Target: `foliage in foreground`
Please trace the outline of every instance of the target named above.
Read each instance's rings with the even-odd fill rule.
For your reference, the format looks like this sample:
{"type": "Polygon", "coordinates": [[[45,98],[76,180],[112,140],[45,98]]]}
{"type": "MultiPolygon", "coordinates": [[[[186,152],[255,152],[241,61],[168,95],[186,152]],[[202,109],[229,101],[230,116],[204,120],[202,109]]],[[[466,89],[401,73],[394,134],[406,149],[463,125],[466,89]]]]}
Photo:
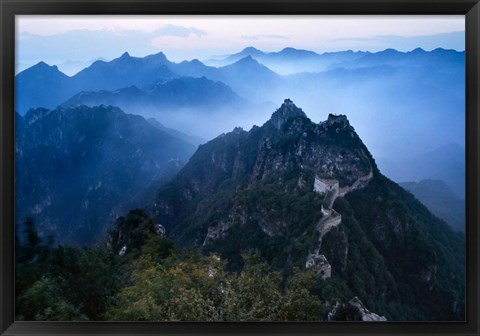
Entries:
{"type": "Polygon", "coordinates": [[[275,271],[254,252],[243,254],[244,265],[239,273],[231,273],[226,270],[226,262],[215,255],[203,256],[197,251],[181,249],[147,228],[154,222],[141,211],[135,209],[116,223],[128,228],[134,240],[129,242],[129,252],[122,258],[110,243],[84,249],[44,244],[36,232],[32,220],[27,223],[28,239],[21,243],[17,240],[17,266],[16,270],[17,288],[17,301],[16,312],[17,320],[68,321],[77,320],[170,321],[309,321],[322,320],[326,312],[317,288],[319,280],[314,272],[296,270],[287,276],[275,271]]]}

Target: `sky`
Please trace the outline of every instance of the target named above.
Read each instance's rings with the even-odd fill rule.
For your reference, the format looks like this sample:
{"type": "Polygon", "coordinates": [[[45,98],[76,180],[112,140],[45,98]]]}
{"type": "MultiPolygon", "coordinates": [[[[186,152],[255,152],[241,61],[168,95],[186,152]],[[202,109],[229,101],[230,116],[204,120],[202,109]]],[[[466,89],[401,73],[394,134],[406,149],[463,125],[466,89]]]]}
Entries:
{"type": "Polygon", "coordinates": [[[464,38],[465,23],[464,16],[244,16],[31,16],[21,15],[16,17],[16,59],[18,72],[41,61],[57,66],[69,75],[98,59],[110,60],[119,57],[125,50],[133,56],[141,57],[162,51],[170,60],[177,62],[194,59],[207,60],[214,57],[236,53],[249,46],[253,46],[264,51],[278,51],[286,47],[311,50],[319,53],[346,50],[380,51],[390,47],[402,51],[409,51],[419,47],[430,50],[440,47],[447,49],[464,50],[464,38]]]}

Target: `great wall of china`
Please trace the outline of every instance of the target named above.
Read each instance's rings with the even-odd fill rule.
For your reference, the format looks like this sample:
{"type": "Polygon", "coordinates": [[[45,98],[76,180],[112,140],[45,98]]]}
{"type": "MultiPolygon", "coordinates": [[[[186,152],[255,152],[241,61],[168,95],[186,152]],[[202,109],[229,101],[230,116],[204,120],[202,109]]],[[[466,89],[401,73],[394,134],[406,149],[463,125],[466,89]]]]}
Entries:
{"type": "Polygon", "coordinates": [[[348,193],[354,190],[364,188],[374,175],[371,169],[369,174],[360,177],[351,185],[340,188],[338,180],[332,179],[321,179],[315,175],[314,187],[314,191],[325,194],[321,207],[321,209],[323,216],[317,225],[315,229],[319,234],[319,241],[318,246],[313,253],[309,254],[306,261],[306,268],[316,267],[323,279],[331,278],[331,266],[324,254],[320,254],[323,237],[333,228],[338,226],[342,220],[342,216],[332,208],[335,201],[338,197],[343,197],[348,193]]]}

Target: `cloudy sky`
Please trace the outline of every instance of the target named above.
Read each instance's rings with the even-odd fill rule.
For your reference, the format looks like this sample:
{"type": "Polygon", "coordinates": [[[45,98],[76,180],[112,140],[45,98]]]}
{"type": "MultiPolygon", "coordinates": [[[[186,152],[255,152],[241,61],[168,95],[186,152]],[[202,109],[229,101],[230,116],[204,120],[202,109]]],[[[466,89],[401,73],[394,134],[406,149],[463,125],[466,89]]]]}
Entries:
{"type": "Polygon", "coordinates": [[[17,16],[16,26],[17,50],[17,72],[41,61],[57,66],[68,73],[99,58],[109,60],[120,56],[126,50],[133,56],[143,56],[163,51],[170,60],[177,61],[196,59],[204,60],[220,55],[236,53],[249,45],[265,51],[278,51],[286,47],[312,50],[321,53],[328,51],[351,50],[379,51],[388,48],[393,48],[403,51],[408,51],[419,47],[430,50],[440,47],[449,49],[464,50],[464,35],[465,23],[464,16],[276,16],[84,16],[17,16]]]}

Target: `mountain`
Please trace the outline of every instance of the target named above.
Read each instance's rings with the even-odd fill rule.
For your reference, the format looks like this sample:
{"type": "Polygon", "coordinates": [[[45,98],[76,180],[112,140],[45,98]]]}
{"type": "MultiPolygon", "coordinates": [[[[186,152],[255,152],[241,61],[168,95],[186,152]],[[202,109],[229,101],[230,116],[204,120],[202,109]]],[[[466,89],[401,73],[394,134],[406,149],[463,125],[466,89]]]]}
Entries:
{"type": "Polygon", "coordinates": [[[387,176],[395,181],[400,182],[418,181],[432,179],[440,180],[444,181],[453,192],[452,196],[456,198],[465,199],[465,151],[464,147],[456,143],[451,143],[418,155],[411,159],[402,161],[383,159],[379,159],[379,165],[387,176]]]}
{"type": "Polygon", "coordinates": [[[15,79],[15,107],[18,112],[22,114],[31,107],[44,107],[51,108],[56,106],[54,102],[60,102],[75,93],[75,89],[69,86],[70,78],[64,74],[55,66],[50,66],[42,61],[18,74],[15,79]]]}
{"type": "Polygon", "coordinates": [[[261,59],[267,55],[269,53],[266,53],[254,47],[250,46],[243,49],[243,50],[238,53],[230,55],[223,59],[222,62],[225,65],[231,64],[236,62],[243,58],[247,57],[251,57],[257,59],[261,59]]]}
{"type": "MultiPolygon", "coordinates": [[[[170,62],[163,53],[147,56],[142,58],[130,56],[128,52],[109,62],[99,60],[71,77],[67,76],[58,70],[57,66],[50,66],[42,62],[31,68],[24,70],[16,76],[16,92],[17,112],[22,115],[29,109],[40,107],[52,109],[72,98],[78,101],[78,95],[85,95],[85,92],[93,92],[97,95],[108,95],[107,91],[118,91],[126,90],[129,95],[134,87],[141,91],[151,92],[162,95],[179,95],[200,94],[200,99],[204,96],[227,100],[237,94],[228,91],[227,85],[242,96],[261,103],[265,101],[258,92],[261,87],[275,89],[282,80],[278,75],[256,61],[248,57],[230,66],[220,68],[210,67],[203,64],[199,60],[186,61],[179,63],[170,62]],[[218,89],[221,83],[212,83],[220,81],[224,83],[222,91],[207,92],[214,85],[218,89]],[[190,89],[194,92],[177,92],[183,89],[190,89]],[[256,82],[251,81],[252,75],[256,75],[256,82]],[[158,91],[165,88],[164,94],[158,91]],[[203,86],[204,91],[199,93],[203,86]],[[207,80],[214,81],[209,84],[207,80]]],[[[126,93],[120,92],[121,96],[126,93]]]]}
{"type": "Polygon", "coordinates": [[[447,67],[456,66],[461,66],[464,64],[465,52],[440,48],[438,48],[429,52],[424,50],[421,48],[417,48],[408,52],[403,52],[393,49],[388,49],[374,53],[368,52],[361,57],[346,61],[337,63],[330,66],[331,69],[336,68],[351,68],[368,67],[381,65],[402,66],[411,66],[418,67],[432,65],[442,64],[447,67]]]}
{"type": "Polygon", "coordinates": [[[42,62],[18,74],[15,79],[16,91],[16,111],[23,116],[31,108],[43,107],[49,109],[55,108],[74,95],[82,91],[115,90],[135,85],[141,88],[147,88],[160,81],[177,77],[167,66],[169,62],[163,53],[148,56],[143,58],[131,57],[127,52],[123,55],[109,62],[101,60],[96,61],[88,67],[70,77],[60,72],[56,66],[50,66],[42,62]]]}
{"type": "Polygon", "coordinates": [[[118,108],[101,106],[91,108],[84,106],[70,108],[60,108],[53,110],[41,109],[29,110],[25,116],[16,115],[16,196],[18,228],[21,233],[22,223],[27,216],[32,217],[43,236],[53,234],[58,243],[80,245],[92,243],[108,229],[112,220],[125,211],[133,207],[140,206],[153,197],[153,192],[178,171],[194,151],[195,147],[153,126],[142,117],[126,114],[118,108]]]}
{"type": "Polygon", "coordinates": [[[464,320],[464,238],[462,234],[453,232],[445,222],[437,218],[408,192],[381,174],[367,148],[344,115],[329,115],[327,120],[317,124],[312,122],[303,111],[287,99],[261,127],[255,126],[249,131],[237,128],[200,146],[190,160],[173,179],[159,189],[153,206],[157,221],[166,228],[167,236],[178,244],[202,249],[205,253],[214,252],[227,262],[230,270],[240,270],[243,265],[241,254],[254,249],[274,268],[284,273],[291,273],[296,268],[315,268],[318,276],[318,289],[326,302],[347,301],[356,296],[372,310],[390,320],[464,320]]]}
{"type": "MultiPolygon", "coordinates": [[[[291,87],[291,97],[307,109],[312,110],[312,118],[326,118],[322,111],[347,114],[375,158],[385,158],[401,164],[423,155],[434,148],[450,143],[462,144],[465,140],[465,79],[464,62],[460,61],[454,64],[437,63],[433,61],[427,65],[398,65],[380,64],[369,67],[338,68],[318,73],[291,75],[284,79],[291,87]]],[[[431,178],[447,180],[439,176],[426,176],[422,179],[431,178]]],[[[409,169],[417,170],[415,163],[409,169]]],[[[411,178],[399,181],[418,180],[411,178]]],[[[400,54],[403,58],[408,56],[400,54]]]]}
{"type": "Polygon", "coordinates": [[[407,182],[399,183],[402,187],[409,191],[417,198],[434,214],[438,217],[444,220],[455,230],[465,232],[465,201],[457,196],[445,182],[440,180],[422,180],[419,182],[407,182]]]}
{"type": "Polygon", "coordinates": [[[282,87],[283,81],[282,77],[277,74],[251,57],[250,55],[232,64],[218,69],[217,79],[226,83],[242,96],[247,97],[252,101],[259,103],[266,101],[265,97],[269,97],[282,87]],[[266,91],[270,91],[267,96],[266,91]]]}
{"type": "MultiPolygon", "coordinates": [[[[17,112],[23,115],[29,107],[40,107],[55,108],[81,92],[99,96],[112,92],[121,91],[121,95],[136,87],[141,92],[150,92],[160,85],[168,91],[167,83],[177,79],[182,82],[181,77],[205,78],[214,82],[221,82],[230,87],[235,94],[252,103],[242,107],[177,112],[172,109],[167,115],[160,106],[130,111],[148,118],[156,117],[169,127],[208,139],[239,126],[247,129],[268,119],[272,106],[279,107],[275,102],[288,95],[306,109],[312,111],[310,117],[316,120],[326,119],[327,113],[348,115],[350,121],[356,125],[356,130],[375,158],[386,159],[401,164],[424,154],[434,148],[450,143],[463,144],[465,127],[465,53],[440,49],[425,51],[419,49],[409,52],[391,50],[375,53],[362,53],[350,51],[325,53],[318,56],[329,64],[320,72],[299,73],[304,65],[309,66],[304,58],[292,56],[289,64],[296,69],[293,75],[283,76],[273,71],[270,64],[248,55],[229,65],[220,67],[208,66],[197,60],[175,63],[170,61],[161,53],[140,58],[126,54],[110,62],[98,62],[85,70],[82,75],[90,74],[90,80],[84,80],[81,87],[76,76],[63,78],[60,82],[51,80],[49,71],[40,78],[28,75],[33,71],[26,70],[17,76],[17,112]],[[103,79],[95,77],[96,70],[124,87],[98,89],[98,85],[103,79]],[[130,85],[133,79],[143,78],[136,73],[153,74],[146,79],[130,85]],[[168,73],[156,77],[156,70],[168,69],[168,73]],[[197,122],[199,115],[205,117],[197,122]],[[219,112],[212,117],[214,110],[219,112]]],[[[295,53],[308,55],[312,53],[288,48],[276,59],[284,59],[295,53]]],[[[426,176],[420,178],[443,179],[457,192],[454,185],[442,176],[426,176]]],[[[382,167],[387,176],[394,178],[387,169],[382,167]]],[[[416,181],[417,177],[399,181],[416,181]]],[[[242,55],[254,51],[247,48],[242,55]]],[[[211,95],[219,97],[214,89],[211,95]]],[[[118,93],[111,100],[119,99],[118,93]]]]}
{"type": "Polygon", "coordinates": [[[172,110],[188,108],[201,110],[207,108],[211,110],[229,107],[236,107],[237,109],[248,103],[238,96],[226,85],[220,82],[215,82],[203,77],[199,78],[185,77],[173,79],[158,83],[150,90],[142,90],[135,86],[131,86],[113,91],[97,91],[81,92],[72,97],[62,105],[66,107],[84,105],[91,106],[102,105],[111,105],[116,106],[130,113],[140,114],[144,114],[144,110],[155,110],[157,114],[163,110],[172,110]]]}
{"type": "Polygon", "coordinates": [[[101,90],[114,90],[134,85],[143,88],[147,88],[161,80],[170,79],[177,76],[168,67],[169,62],[163,53],[160,53],[142,58],[131,56],[126,52],[119,57],[109,62],[102,61],[98,61],[78,73],[73,77],[75,86],[79,88],[87,88],[92,91],[101,90]]]}
{"type": "Polygon", "coordinates": [[[304,72],[318,72],[326,70],[333,64],[350,61],[361,57],[366,54],[360,51],[354,52],[350,50],[338,52],[328,52],[321,54],[308,50],[296,49],[291,47],[287,47],[277,52],[264,52],[253,47],[248,47],[237,53],[223,57],[219,57],[206,61],[206,64],[214,66],[225,66],[236,62],[245,57],[251,57],[278,73],[283,75],[304,72]]]}
{"type": "Polygon", "coordinates": [[[201,144],[208,142],[203,138],[186,134],[179,131],[175,129],[169,128],[166,127],[157,120],[154,118],[149,118],[147,121],[152,125],[157,128],[172,136],[173,136],[193,145],[196,147],[201,144]]]}
{"type": "Polygon", "coordinates": [[[261,103],[276,98],[275,91],[281,89],[284,85],[282,77],[249,55],[248,55],[230,64],[220,67],[208,66],[197,60],[187,61],[179,63],[171,63],[169,66],[172,71],[182,76],[201,77],[205,77],[216,81],[220,81],[231,87],[236,93],[252,102],[261,103]]]}

